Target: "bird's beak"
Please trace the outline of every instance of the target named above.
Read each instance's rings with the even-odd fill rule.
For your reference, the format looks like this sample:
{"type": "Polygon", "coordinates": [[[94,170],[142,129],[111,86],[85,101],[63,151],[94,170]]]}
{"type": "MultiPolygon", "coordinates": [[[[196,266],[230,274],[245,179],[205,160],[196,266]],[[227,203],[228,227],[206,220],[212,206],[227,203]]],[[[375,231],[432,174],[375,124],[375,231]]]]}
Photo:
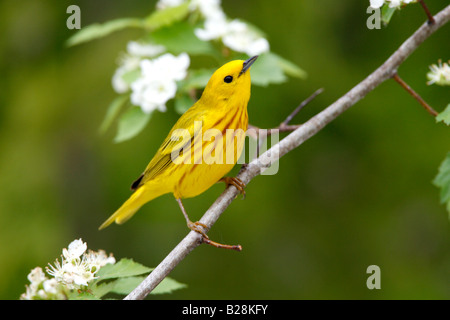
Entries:
{"type": "Polygon", "coordinates": [[[251,65],[255,62],[258,57],[259,56],[254,56],[244,61],[242,70],[241,71],[239,74],[239,76],[240,76],[246,72],[246,71],[250,69],[251,65]]]}

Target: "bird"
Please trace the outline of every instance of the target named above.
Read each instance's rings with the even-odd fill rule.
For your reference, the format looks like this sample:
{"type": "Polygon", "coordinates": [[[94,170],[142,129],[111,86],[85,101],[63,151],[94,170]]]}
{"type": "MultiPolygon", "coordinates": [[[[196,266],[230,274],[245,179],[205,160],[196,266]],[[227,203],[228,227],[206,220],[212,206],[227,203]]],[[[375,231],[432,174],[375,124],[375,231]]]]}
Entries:
{"type": "Polygon", "coordinates": [[[134,192],[98,229],[103,229],[113,223],[122,224],[132,217],[144,204],[164,194],[172,193],[176,199],[190,229],[202,234],[204,238],[208,238],[203,230],[208,230],[206,225],[199,222],[191,222],[183,206],[182,199],[194,197],[202,193],[219,181],[234,185],[242,193],[245,186],[239,179],[225,176],[234,166],[242,153],[245,140],[245,132],[248,126],[248,117],[247,106],[250,98],[251,88],[250,68],[259,56],[254,56],[246,60],[234,60],[227,63],[216,70],[209,80],[199,99],[179,118],[142,174],[132,183],[131,188],[134,192]]]}

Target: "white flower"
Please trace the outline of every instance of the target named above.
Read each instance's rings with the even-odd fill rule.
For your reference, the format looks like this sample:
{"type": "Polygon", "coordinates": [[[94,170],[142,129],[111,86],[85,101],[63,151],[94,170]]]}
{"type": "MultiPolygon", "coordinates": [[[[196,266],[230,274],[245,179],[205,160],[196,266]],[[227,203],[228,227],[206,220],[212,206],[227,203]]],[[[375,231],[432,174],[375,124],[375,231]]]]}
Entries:
{"type": "Polygon", "coordinates": [[[165,54],[152,60],[145,59],[141,61],[140,65],[141,71],[141,77],[131,84],[132,95],[131,93],[131,102],[136,105],[141,107],[142,111],[149,113],[157,109],[163,112],[167,109],[165,105],[167,101],[174,97],[177,89],[176,81],[180,81],[186,77],[190,61],[189,57],[185,52],[176,57],[169,53],[165,54]]]}
{"type": "Polygon", "coordinates": [[[114,90],[118,93],[124,93],[130,90],[130,79],[125,79],[126,75],[131,73],[137,69],[138,71],[141,60],[146,57],[154,57],[162,53],[166,50],[164,46],[148,43],[143,43],[134,41],[130,41],[127,45],[127,53],[122,55],[119,61],[119,66],[116,70],[112,78],[112,85],[114,90]]]}
{"type": "Polygon", "coordinates": [[[269,44],[266,39],[261,37],[253,31],[248,28],[247,24],[238,20],[234,20],[229,23],[228,32],[223,38],[223,42],[226,46],[235,51],[243,52],[250,56],[258,55],[265,52],[269,51],[269,44]]]}
{"type": "Polygon", "coordinates": [[[373,8],[379,8],[383,6],[385,2],[386,3],[389,3],[389,7],[392,8],[399,8],[404,5],[411,3],[417,2],[417,0],[370,0],[370,6],[373,8]]]}
{"type": "Polygon", "coordinates": [[[87,248],[87,244],[85,243],[80,239],[72,241],[69,245],[67,249],[63,248],[63,255],[65,259],[70,261],[75,259],[79,259],[80,256],[85,252],[87,248]]]}
{"type": "Polygon", "coordinates": [[[57,281],[62,282],[64,278],[64,272],[65,272],[58,260],[57,259],[54,263],[54,266],[50,264],[49,263],[49,267],[46,268],[46,270],[48,274],[53,276],[57,281]]]}
{"type": "Polygon", "coordinates": [[[44,272],[43,272],[42,268],[38,267],[36,267],[29,273],[27,277],[31,284],[36,283],[38,284],[47,279],[44,272]]]}
{"type": "Polygon", "coordinates": [[[229,25],[225,18],[221,18],[217,19],[207,19],[204,23],[204,29],[196,28],[194,31],[195,35],[201,40],[205,41],[209,41],[214,39],[218,39],[225,35],[228,31],[229,25]]]}
{"type": "Polygon", "coordinates": [[[89,266],[89,271],[92,273],[96,273],[99,269],[107,264],[113,264],[116,262],[115,258],[110,253],[109,257],[104,250],[100,250],[97,252],[95,252],[89,249],[88,253],[83,256],[83,263],[89,266]]]}
{"type": "Polygon", "coordinates": [[[162,112],[166,112],[166,102],[175,96],[176,90],[176,83],[173,81],[162,80],[160,81],[151,81],[147,83],[145,78],[140,78],[131,85],[132,91],[131,98],[131,102],[136,105],[140,106],[144,112],[149,113],[157,109],[162,112]]]}
{"type": "Polygon", "coordinates": [[[46,280],[43,283],[43,290],[48,293],[53,294],[58,294],[60,290],[58,281],[54,278],[46,280]]]}
{"type": "Polygon", "coordinates": [[[221,1],[219,0],[191,0],[189,7],[191,11],[199,10],[203,16],[206,20],[218,20],[225,17],[225,15],[221,7],[221,1]]]}
{"type": "Polygon", "coordinates": [[[68,247],[68,249],[63,249],[62,261],[56,260],[53,265],[49,264],[47,268],[47,273],[53,276],[57,282],[65,285],[69,289],[76,289],[82,286],[87,286],[89,282],[95,279],[95,275],[100,269],[100,268],[108,263],[116,263],[114,258],[111,254],[108,258],[103,250],[97,252],[90,250],[86,254],[87,245],[80,239],[72,242],[68,247]]]}
{"type": "Polygon", "coordinates": [[[87,245],[81,238],[70,243],[66,250],[64,247],[61,262],[57,259],[52,266],[50,263],[46,270],[49,275],[54,276],[50,280],[46,277],[41,268],[38,267],[32,270],[28,276],[31,285],[26,285],[26,292],[19,298],[25,300],[40,299],[57,299],[59,300],[67,298],[66,294],[67,290],[79,289],[83,286],[88,286],[89,282],[97,278],[95,275],[103,266],[109,263],[114,264],[116,259],[111,255],[107,256],[105,251],[101,250],[97,252],[90,250],[86,253],[87,245]]]}
{"type": "Polygon", "coordinates": [[[430,80],[426,83],[429,85],[434,84],[434,83],[440,85],[450,85],[450,67],[448,63],[443,63],[440,59],[437,64],[438,65],[434,64],[429,67],[431,71],[427,73],[427,78],[430,80]]]}
{"type": "Polygon", "coordinates": [[[269,42],[264,38],[260,36],[254,31],[249,28],[247,24],[236,19],[228,22],[225,17],[215,20],[206,20],[203,29],[198,28],[194,30],[195,35],[201,40],[206,41],[222,38],[224,45],[237,52],[243,52],[250,56],[257,55],[269,51],[269,42]]]}
{"type": "MultiPolygon", "coordinates": [[[[205,19],[217,19],[221,17],[221,16],[225,16],[221,7],[221,0],[190,0],[189,5],[189,10],[192,12],[198,10],[205,19]]],[[[157,4],[156,3],[156,8],[160,10],[166,8],[179,6],[188,0],[159,0],[157,4]]]]}
{"type": "Polygon", "coordinates": [[[375,8],[379,8],[384,4],[385,0],[370,0],[370,5],[371,7],[377,9],[375,8]]]}
{"type": "Polygon", "coordinates": [[[46,277],[43,271],[40,267],[37,267],[31,271],[27,277],[31,284],[26,285],[26,292],[20,296],[20,300],[49,299],[57,299],[59,300],[66,299],[65,293],[55,278],[49,279],[46,277]]]}
{"type": "Polygon", "coordinates": [[[167,79],[172,79],[176,81],[183,80],[187,75],[187,70],[190,64],[190,59],[187,53],[181,53],[178,57],[174,57],[174,56],[170,54],[166,54],[156,59],[157,63],[164,67],[164,74],[167,79]]]}

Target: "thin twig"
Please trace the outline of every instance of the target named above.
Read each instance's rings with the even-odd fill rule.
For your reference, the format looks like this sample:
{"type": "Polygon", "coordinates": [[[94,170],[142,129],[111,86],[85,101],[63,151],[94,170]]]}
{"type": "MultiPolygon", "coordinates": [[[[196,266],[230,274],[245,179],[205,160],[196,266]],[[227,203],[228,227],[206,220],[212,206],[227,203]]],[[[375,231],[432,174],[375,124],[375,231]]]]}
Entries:
{"type": "Polygon", "coordinates": [[[281,123],[279,127],[280,129],[288,127],[288,126],[291,121],[300,110],[308,104],[316,97],[324,91],[324,90],[325,89],[321,88],[317,90],[313,93],[313,94],[303,101],[287,118],[281,123]]]}
{"type": "MultiPolygon", "coordinates": [[[[278,127],[269,129],[262,129],[253,125],[248,124],[248,134],[259,141],[262,132],[265,137],[270,135],[274,132],[291,132],[299,128],[302,124],[294,125],[288,125],[292,120],[299,112],[301,110],[315,98],[325,90],[321,88],[316,90],[313,94],[300,103],[300,105],[295,109],[289,115],[278,127]]],[[[256,153],[259,155],[259,152],[256,153]]]]}
{"type": "MultiPolygon", "coordinates": [[[[447,23],[450,19],[450,4],[435,16],[435,23],[431,25],[424,24],[410,37],[375,71],[335,102],[303,124],[274,146],[265,152],[259,157],[243,167],[237,177],[244,183],[247,184],[271,164],[316,134],[345,111],[363,98],[380,84],[394,76],[398,67],[433,33],[447,23]]],[[[201,235],[195,231],[191,231],[138,286],[124,299],[129,300],[143,299],[195,248],[201,244],[201,235]]],[[[235,198],[239,191],[235,188],[227,188],[204,214],[200,221],[210,228],[235,198]]]]}
{"type": "Polygon", "coordinates": [[[203,243],[208,244],[217,248],[233,250],[238,251],[242,251],[242,246],[240,245],[229,245],[221,244],[211,240],[208,238],[203,237],[202,240],[203,243]]]}
{"type": "Polygon", "coordinates": [[[397,82],[413,97],[425,108],[427,112],[431,114],[431,115],[435,117],[439,114],[432,107],[425,102],[423,98],[410,87],[396,72],[393,77],[393,79],[397,82]]]}
{"type": "Polygon", "coordinates": [[[428,18],[428,23],[430,24],[434,24],[435,22],[435,20],[433,16],[429,10],[424,0],[419,0],[419,2],[423,8],[428,18]]]}

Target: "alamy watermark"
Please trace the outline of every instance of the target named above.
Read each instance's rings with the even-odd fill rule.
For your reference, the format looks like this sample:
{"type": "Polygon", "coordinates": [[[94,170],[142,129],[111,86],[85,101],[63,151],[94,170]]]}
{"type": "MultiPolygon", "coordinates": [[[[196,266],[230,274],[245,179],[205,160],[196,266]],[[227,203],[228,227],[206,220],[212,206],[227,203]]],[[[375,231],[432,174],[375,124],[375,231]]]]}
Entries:
{"type": "Polygon", "coordinates": [[[379,8],[374,8],[370,6],[369,6],[366,11],[367,14],[369,14],[371,15],[367,18],[366,23],[367,28],[371,30],[374,29],[381,29],[381,9],[379,8]]]}
{"type": "Polygon", "coordinates": [[[381,289],[381,270],[379,266],[377,265],[371,265],[367,267],[366,272],[367,274],[371,274],[367,279],[366,284],[367,288],[371,290],[376,289],[381,289]]]}
{"type": "Polygon", "coordinates": [[[250,129],[246,131],[239,129],[226,129],[222,131],[216,128],[212,128],[203,130],[201,121],[194,121],[193,132],[183,128],[174,130],[170,139],[173,144],[171,147],[171,159],[173,163],[177,165],[184,164],[243,164],[249,162],[264,152],[270,149],[272,151],[269,157],[259,158],[260,166],[265,169],[261,170],[261,175],[273,175],[277,173],[279,165],[278,158],[274,156],[279,150],[279,131],[275,129],[270,129],[270,136],[267,129],[250,129]],[[257,139],[251,138],[257,136],[257,139]]]}
{"type": "Polygon", "coordinates": [[[71,5],[67,7],[66,13],[71,14],[66,21],[66,25],[68,29],[72,30],[73,29],[81,29],[81,11],[79,6],[75,5],[71,5]]]}

